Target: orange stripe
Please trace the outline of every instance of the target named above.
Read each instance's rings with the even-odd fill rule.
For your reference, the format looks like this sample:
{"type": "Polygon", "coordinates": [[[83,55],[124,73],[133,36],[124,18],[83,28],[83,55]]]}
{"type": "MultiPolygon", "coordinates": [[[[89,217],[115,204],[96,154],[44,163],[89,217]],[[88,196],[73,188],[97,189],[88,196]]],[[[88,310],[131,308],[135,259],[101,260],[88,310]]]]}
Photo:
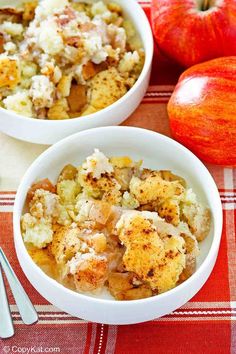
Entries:
{"type": "Polygon", "coordinates": [[[16,191],[0,191],[0,195],[12,194],[16,194],[16,191]]]}

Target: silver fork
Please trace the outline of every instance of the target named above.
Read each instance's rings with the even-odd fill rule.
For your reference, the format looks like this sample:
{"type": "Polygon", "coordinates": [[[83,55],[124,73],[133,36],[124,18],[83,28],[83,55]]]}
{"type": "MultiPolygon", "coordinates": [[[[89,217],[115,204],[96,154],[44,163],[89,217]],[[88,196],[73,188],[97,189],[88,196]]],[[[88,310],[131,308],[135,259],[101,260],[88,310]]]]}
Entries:
{"type": "Polygon", "coordinates": [[[14,334],[14,329],[11,315],[8,301],[4,282],[1,267],[0,265],[0,337],[4,339],[12,337],[14,334]]]}
{"type": "MultiPolygon", "coordinates": [[[[0,247],[0,263],[3,269],[6,276],[17,305],[22,320],[25,324],[30,325],[38,321],[38,316],[36,311],[20,282],[12,268],[3,251],[0,247]]],[[[1,316],[1,311],[0,314],[0,323],[4,322],[6,317],[6,323],[9,327],[9,316],[7,316],[7,312],[5,312],[5,316],[1,316]]],[[[10,332],[10,326],[9,328],[9,334],[10,332]]],[[[2,336],[0,332],[0,338],[2,336]]],[[[14,329],[12,334],[14,334],[14,329]]],[[[6,296],[5,300],[7,300],[6,296]]],[[[3,285],[4,287],[4,282],[3,285]]],[[[6,295],[6,291],[5,294],[6,295]]]]}

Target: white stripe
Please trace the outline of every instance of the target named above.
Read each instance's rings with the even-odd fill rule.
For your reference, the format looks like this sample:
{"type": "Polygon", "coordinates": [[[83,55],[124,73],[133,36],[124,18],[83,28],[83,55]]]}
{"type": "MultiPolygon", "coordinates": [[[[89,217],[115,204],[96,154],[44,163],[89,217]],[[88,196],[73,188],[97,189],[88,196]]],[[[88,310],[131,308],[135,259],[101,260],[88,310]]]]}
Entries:
{"type": "MultiPolygon", "coordinates": [[[[225,220],[226,228],[227,254],[227,258],[229,279],[229,283],[230,297],[234,299],[236,298],[236,273],[235,275],[236,267],[236,260],[235,256],[236,252],[235,235],[235,229],[234,216],[232,212],[226,214],[226,222],[225,220]]],[[[224,187],[227,189],[234,189],[233,169],[224,169],[224,187]]],[[[231,323],[231,352],[234,353],[236,352],[236,328],[235,324],[231,323]]],[[[236,204],[235,203],[227,204],[227,210],[233,210],[236,204]]],[[[231,317],[231,321],[234,321],[236,318],[234,315],[231,317]]],[[[235,307],[236,303],[232,301],[231,306],[235,307]]],[[[235,312],[233,309],[233,313],[235,312]]]]}
{"type": "Polygon", "coordinates": [[[231,197],[236,197],[236,192],[231,191],[233,192],[229,191],[228,192],[226,191],[224,192],[220,192],[220,195],[223,197],[228,197],[226,196],[231,197]]]}
{"type": "MultiPolygon", "coordinates": [[[[52,312],[65,313],[53,305],[49,304],[46,305],[34,305],[35,308],[38,313],[43,312],[52,312]]],[[[16,312],[18,311],[18,309],[16,305],[10,305],[10,307],[11,311],[16,312]]]]}
{"type": "Polygon", "coordinates": [[[8,195],[1,195],[0,197],[0,201],[4,202],[8,201],[9,202],[13,202],[15,200],[15,196],[11,195],[12,196],[8,195]]]}
{"type": "Polygon", "coordinates": [[[223,206],[223,210],[234,210],[236,207],[236,203],[224,203],[223,206]]]}
{"type": "Polygon", "coordinates": [[[236,310],[223,310],[219,311],[213,310],[210,310],[206,311],[175,311],[169,314],[172,315],[202,315],[207,314],[211,315],[222,314],[236,314],[236,310]]]}
{"type": "Polygon", "coordinates": [[[185,304],[185,305],[180,308],[181,310],[184,309],[207,309],[216,308],[223,309],[233,307],[232,305],[232,301],[231,303],[229,302],[189,302],[185,304]]]}
{"type": "Polygon", "coordinates": [[[171,95],[171,93],[167,92],[147,92],[145,95],[145,97],[166,97],[166,96],[170,97],[171,95]]]}
{"type": "Polygon", "coordinates": [[[101,352],[101,350],[103,342],[104,329],[104,325],[102,323],[101,328],[100,337],[99,339],[98,350],[97,354],[100,354],[101,352]]]}
{"type": "MultiPolygon", "coordinates": [[[[169,314],[169,315],[174,316],[183,316],[187,315],[187,317],[190,315],[232,315],[236,314],[236,310],[224,310],[220,311],[212,310],[214,311],[207,310],[209,311],[175,311],[169,314]]],[[[39,314],[41,322],[42,321],[48,321],[43,319],[45,318],[50,317],[55,319],[51,321],[57,322],[58,321],[74,321],[71,316],[64,313],[60,313],[62,314],[39,314]],[[59,317],[57,318],[64,318],[59,320],[55,318],[59,317]]],[[[13,313],[13,318],[19,318],[20,314],[19,313],[15,313],[14,315],[13,313]]],[[[85,322],[87,322],[83,320],[78,318],[76,321],[85,322]]]]}
{"type": "MultiPolygon", "coordinates": [[[[40,318],[45,318],[49,317],[56,318],[58,317],[68,319],[66,318],[70,319],[74,316],[71,316],[71,315],[64,313],[53,314],[47,313],[48,314],[42,313],[39,314],[40,318]]],[[[20,313],[18,312],[16,312],[12,315],[15,317],[20,317],[20,313]]],[[[78,320],[80,320],[79,317],[78,320]]]]}
{"type": "Polygon", "coordinates": [[[236,200],[236,196],[221,196],[221,199],[224,200],[228,200],[232,201],[236,200]]]}
{"type": "Polygon", "coordinates": [[[169,317],[167,318],[165,317],[154,320],[152,321],[157,322],[178,322],[185,322],[190,321],[188,322],[195,321],[213,321],[214,319],[214,323],[216,321],[236,321],[236,316],[230,317],[211,317],[205,316],[207,317],[188,317],[184,318],[180,317],[169,317]]]}
{"type": "Polygon", "coordinates": [[[13,205],[9,205],[5,206],[0,205],[0,212],[13,212],[13,205]]]}
{"type": "Polygon", "coordinates": [[[234,189],[233,178],[233,169],[229,168],[225,168],[224,171],[224,188],[227,189],[234,189]]]}

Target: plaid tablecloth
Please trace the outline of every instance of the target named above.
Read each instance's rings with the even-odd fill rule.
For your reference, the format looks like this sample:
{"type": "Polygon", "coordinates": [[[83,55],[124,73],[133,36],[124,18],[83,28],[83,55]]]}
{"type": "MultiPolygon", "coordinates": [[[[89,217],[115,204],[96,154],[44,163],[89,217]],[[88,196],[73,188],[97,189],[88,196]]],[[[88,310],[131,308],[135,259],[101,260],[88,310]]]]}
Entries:
{"type": "MultiPolygon", "coordinates": [[[[0,242],[22,283],[34,304],[39,314],[39,323],[30,327],[23,324],[21,320],[10,291],[9,296],[16,332],[14,338],[0,341],[0,353],[25,353],[44,352],[68,354],[103,354],[131,354],[178,353],[185,354],[236,353],[236,243],[235,236],[236,210],[236,170],[207,165],[218,186],[223,204],[224,226],[220,250],[216,265],[208,281],[195,297],[181,308],[162,318],[142,324],[126,326],[111,326],[87,322],[70,316],[51,305],[43,298],[37,292],[30,284],[21,270],[14,251],[12,221],[12,212],[16,190],[22,176],[27,167],[46,147],[21,142],[6,136],[0,133],[0,242]]],[[[139,108],[124,124],[147,128],[169,136],[169,132],[166,105],[179,75],[182,69],[163,58],[156,52],[153,64],[153,71],[149,89],[139,108]]],[[[148,16],[150,15],[150,5],[148,0],[140,2],[148,16]]]]}

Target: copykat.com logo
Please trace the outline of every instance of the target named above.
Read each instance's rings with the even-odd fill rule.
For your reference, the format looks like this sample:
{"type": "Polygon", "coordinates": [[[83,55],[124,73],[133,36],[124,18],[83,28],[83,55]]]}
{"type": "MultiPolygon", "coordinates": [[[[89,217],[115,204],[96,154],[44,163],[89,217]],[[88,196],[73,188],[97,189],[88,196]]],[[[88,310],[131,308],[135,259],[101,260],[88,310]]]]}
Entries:
{"type": "Polygon", "coordinates": [[[4,346],[3,349],[3,353],[9,354],[14,353],[28,354],[31,353],[59,353],[61,352],[59,347],[52,347],[34,346],[27,347],[12,345],[14,346],[4,346]]]}

